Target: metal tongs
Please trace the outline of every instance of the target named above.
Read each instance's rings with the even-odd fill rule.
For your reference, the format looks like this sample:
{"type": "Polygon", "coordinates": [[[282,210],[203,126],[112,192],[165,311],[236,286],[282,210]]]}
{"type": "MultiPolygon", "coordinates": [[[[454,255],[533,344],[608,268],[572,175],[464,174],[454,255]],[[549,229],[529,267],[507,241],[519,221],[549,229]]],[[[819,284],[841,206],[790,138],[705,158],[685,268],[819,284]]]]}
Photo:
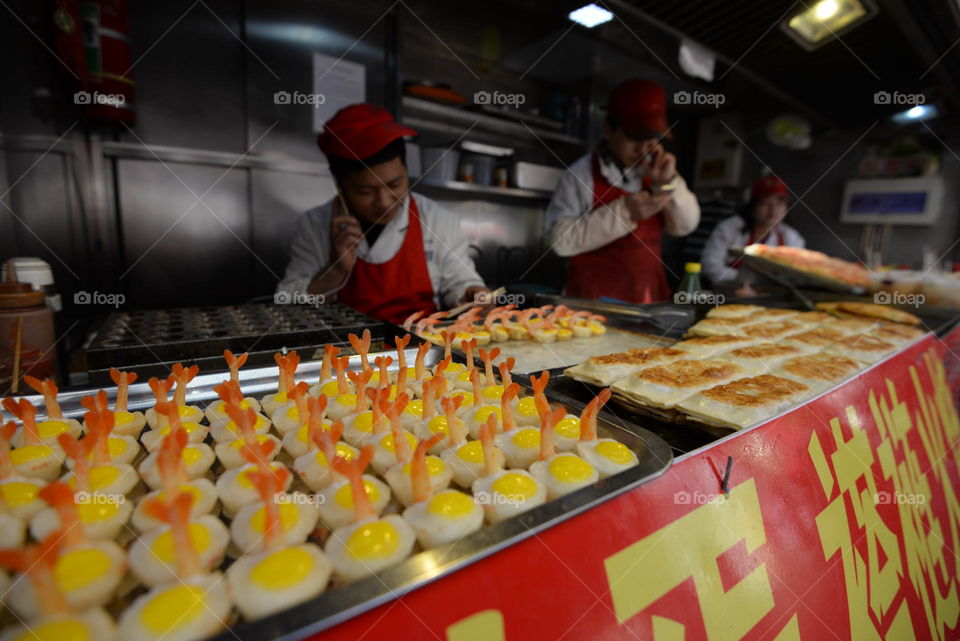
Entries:
{"type": "Polygon", "coordinates": [[[657,306],[646,308],[624,303],[617,303],[600,300],[573,298],[566,298],[541,294],[541,298],[557,303],[562,303],[573,309],[582,309],[604,314],[640,319],[663,330],[685,330],[696,322],[696,314],[694,309],[674,306],[657,306]]]}

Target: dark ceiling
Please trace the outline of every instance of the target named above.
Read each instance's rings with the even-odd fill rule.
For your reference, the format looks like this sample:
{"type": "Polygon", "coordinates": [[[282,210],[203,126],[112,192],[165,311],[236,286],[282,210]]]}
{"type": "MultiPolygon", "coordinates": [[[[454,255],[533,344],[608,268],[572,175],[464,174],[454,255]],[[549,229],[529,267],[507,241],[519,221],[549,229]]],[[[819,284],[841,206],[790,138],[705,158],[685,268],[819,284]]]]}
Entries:
{"type": "MultiPolygon", "coordinates": [[[[923,92],[929,101],[938,100],[950,103],[956,99],[954,87],[960,84],[960,47],[952,48],[960,35],[955,11],[946,0],[892,0],[881,2],[877,15],[810,53],[788,37],[778,25],[783,18],[803,9],[806,2],[789,0],[738,1],[724,0],[690,0],[679,2],[659,0],[629,0],[629,5],[706,46],[726,58],[727,64],[718,64],[716,76],[720,77],[732,66],[752,72],[804,105],[827,121],[847,126],[887,117],[898,108],[873,103],[876,91],[910,93],[923,92]]],[[[610,8],[620,15],[624,14],[622,2],[611,1],[610,8]]]]}

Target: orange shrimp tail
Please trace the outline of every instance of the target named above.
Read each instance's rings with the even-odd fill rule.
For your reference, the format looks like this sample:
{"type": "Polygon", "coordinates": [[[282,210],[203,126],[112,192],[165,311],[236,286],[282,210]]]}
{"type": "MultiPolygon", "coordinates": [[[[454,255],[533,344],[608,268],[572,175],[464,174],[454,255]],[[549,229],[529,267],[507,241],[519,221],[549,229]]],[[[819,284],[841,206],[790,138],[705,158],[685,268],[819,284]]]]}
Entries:
{"type": "Polygon", "coordinates": [[[241,452],[243,456],[248,462],[257,464],[259,466],[269,466],[269,462],[276,449],[277,445],[275,441],[269,440],[261,442],[244,442],[241,452]]]}
{"type": "Polygon", "coordinates": [[[224,403],[228,405],[232,403],[239,405],[243,399],[243,395],[238,383],[231,380],[213,386],[214,390],[224,403]]]}
{"type": "Polygon", "coordinates": [[[442,438],[442,434],[436,434],[427,440],[420,442],[415,450],[411,464],[411,481],[413,497],[414,502],[417,503],[428,500],[432,494],[432,490],[429,477],[429,471],[426,462],[426,457],[428,450],[437,444],[442,438]]]}
{"type": "Polygon", "coordinates": [[[496,450],[493,441],[496,430],[496,417],[492,412],[488,417],[487,422],[480,427],[478,436],[482,446],[484,467],[484,476],[489,476],[496,473],[499,468],[498,462],[495,455],[496,450]]]}
{"type": "Polygon", "coordinates": [[[87,413],[85,418],[90,432],[83,441],[92,440],[91,449],[93,453],[93,461],[95,465],[104,465],[110,462],[109,443],[110,435],[114,429],[115,415],[111,412],[104,409],[99,411],[87,413]]]}
{"type": "Polygon", "coordinates": [[[374,449],[371,444],[365,444],[358,458],[353,461],[348,461],[338,455],[334,457],[331,468],[338,473],[347,478],[350,483],[354,502],[355,522],[375,516],[375,512],[371,501],[366,492],[362,476],[363,472],[372,460],[374,449]]]}
{"type": "Polygon", "coordinates": [[[413,337],[409,334],[402,338],[395,335],[395,346],[397,350],[398,358],[398,362],[403,370],[406,366],[405,350],[413,337]]]}
{"type": "Polygon", "coordinates": [[[15,473],[15,470],[10,453],[10,442],[17,428],[16,424],[12,421],[9,421],[0,428],[0,480],[10,477],[15,473]]]}
{"type": "Polygon", "coordinates": [[[64,544],[73,547],[84,544],[87,539],[84,528],[80,524],[77,514],[76,501],[76,496],[74,492],[64,481],[53,481],[39,491],[38,496],[57,512],[64,544]]]}
{"type": "Polygon", "coordinates": [[[558,408],[541,417],[540,455],[539,460],[547,460],[556,454],[554,443],[554,426],[565,416],[566,412],[564,408],[558,408]]]}

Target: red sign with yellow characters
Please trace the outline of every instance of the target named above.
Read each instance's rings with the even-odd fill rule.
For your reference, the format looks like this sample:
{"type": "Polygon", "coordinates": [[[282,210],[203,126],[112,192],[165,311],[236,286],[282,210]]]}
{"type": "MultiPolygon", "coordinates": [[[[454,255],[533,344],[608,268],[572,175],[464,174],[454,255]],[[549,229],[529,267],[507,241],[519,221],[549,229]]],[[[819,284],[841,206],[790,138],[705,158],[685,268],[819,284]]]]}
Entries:
{"type": "Polygon", "coordinates": [[[960,558],[960,475],[956,445],[960,436],[956,399],[960,381],[960,331],[941,340],[930,337],[821,398],[757,428],[736,435],[677,462],[666,475],[450,575],[320,634],[319,639],[434,639],[445,641],[607,640],[678,641],[937,641],[960,638],[960,591],[957,568],[960,558]],[[727,496],[721,491],[720,477],[729,456],[734,458],[727,496]]]}

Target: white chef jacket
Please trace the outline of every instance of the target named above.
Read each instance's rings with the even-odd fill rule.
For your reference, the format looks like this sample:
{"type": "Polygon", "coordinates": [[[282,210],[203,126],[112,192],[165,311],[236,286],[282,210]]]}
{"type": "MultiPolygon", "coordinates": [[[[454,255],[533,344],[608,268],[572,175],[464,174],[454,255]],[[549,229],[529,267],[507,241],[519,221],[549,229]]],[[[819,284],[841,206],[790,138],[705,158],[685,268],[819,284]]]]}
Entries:
{"type": "MultiPolygon", "coordinates": [[[[704,274],[714,283],[739,280],[740,270],[729,266],[729,248],[736,246],[742,247],[748,243],[751,231],[746,228],[746,221],[739,215],[726,218],[714,228],[705,245],[701,261],[704,274]]],[[[778,238],[782,239],[783,246],[804,248],[805,239],[793,228],[781,222],[767,237],[762,244],[774,246],[779,245],[778,238]]]]}
{"type": "MultiPolygon", "coordinates": [[[[637,223],[631,219],[629,210],[622,198],[593,210],[593,193],[592,152],[577,160],[562,174],[546,211],[544,226],[545,235],[550,245],[559,256],[567,257],[595,250],[631,233],[636,229],[637,223]]],[[[666,233],[675,236],[684,236],[696,229],[700,218],[699,202],[678,173],[672,182],[673,186],[672,199],[662,213],[666,233]]],[[[636,167],[624,173],[608,155],[600,152],[600,171],[610,184],[632,193],[641,190],[643,173],[641,168],[636,167]]]]}
{"type": "MultiPolygon", "coordinates": [[[[422,195],[415,194],[422,230],[424,249],[429,275],[434,291],[434,300],[438,308],[451,307],[457,304],[470,286],[485,286],[468,253],[468,244],[456,215],[441,209],[437,203],[422,195]]],[[[277,286],[277,292],[306,293],[308,283],[331,262],[330,228],[334,199],[308,211],[300,218],[291,245],[290,258],[284,277],[277,286]]],[[[409,225],[409,194],[400,206],[400,211],[383,229],[371,247],[364,237],[357,247],[357,257],[371,263],[384,263],[393,258],[401,248],[409,225]]]]}

